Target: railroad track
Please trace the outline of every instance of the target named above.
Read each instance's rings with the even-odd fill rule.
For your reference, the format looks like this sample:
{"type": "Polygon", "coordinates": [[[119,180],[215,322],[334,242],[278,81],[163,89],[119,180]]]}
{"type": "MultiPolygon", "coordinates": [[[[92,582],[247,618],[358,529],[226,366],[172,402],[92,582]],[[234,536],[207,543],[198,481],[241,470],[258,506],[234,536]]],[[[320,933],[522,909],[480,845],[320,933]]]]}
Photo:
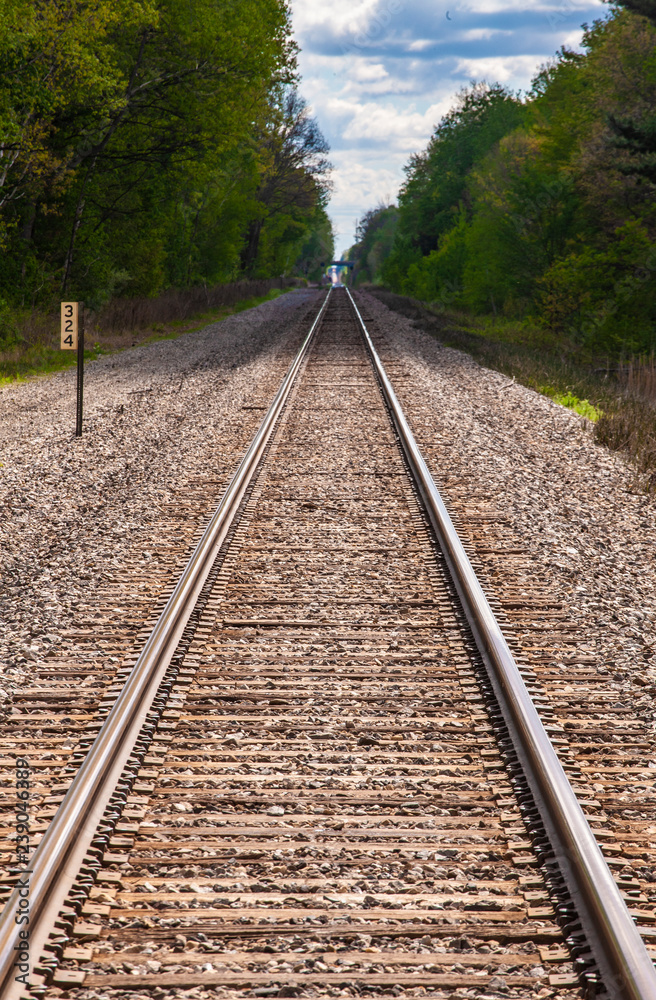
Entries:
{"type": "MultiPolygon", "coordinates": [[[[101,693],[61,687],[77,668],[59,664],[3,740],[5,787],[26,770],[39,771],[40,810],[30,835],[46,834],[30,867],[29,990],[15,978],[16,914],[26,893],[11,895],[2,922],[4,996],[75,996],[352,996],[356,995],[574,997],[604,986],[612,997],[656,997],[651,961],[572,792],[407,426],[357,308],[345,289],[330,292],[244,461],[159,618],[101,693]],[[77,724],[74,739],[59,736],[67,704],[77,724]]],[[[624,894],[640,905],[644,887],[635,877],[620,879],[624,894]]],[[[645,828],[634,828],[621,848],[630,856],[645,828]]],[[[577,763],[566,745],[560,753],[576,784],[577,763]]],[[[609,824],[591,802],[598,839],[609,824]]],[[[10,866],[16,848],[6,827],[5,860],[10,866]]],[[[649,946],[649,907],[637,916],[649,946]]],[[[539,678],[527,672],[528,690],[539,699],[539,678]]],[[[4,880],[8,890],[17,880],[15,865],[4,880]]]]}

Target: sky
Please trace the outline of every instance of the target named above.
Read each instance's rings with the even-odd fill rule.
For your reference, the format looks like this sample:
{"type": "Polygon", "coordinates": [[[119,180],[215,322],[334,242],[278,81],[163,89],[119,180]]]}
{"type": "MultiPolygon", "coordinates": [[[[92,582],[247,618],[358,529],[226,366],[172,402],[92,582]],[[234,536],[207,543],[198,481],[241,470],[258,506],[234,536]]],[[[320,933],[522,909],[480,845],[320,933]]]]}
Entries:
{"type": "Polygon", "coordinates": [[[331,147],[334,190],[329,208],[335,231],[337,256],[353,243],[356,220],[380,202],[395,201],[410,155],[424,148],[436,124],[452,105],[457,92],[474,81],[500,82],[513,91],[526,91],[536,71],[564,45],[578,49],[582,34],[581,25],[603,16],[607,8],[598,0],[292,0],[294,33],[299,46],[300,88],[331,147]]]}

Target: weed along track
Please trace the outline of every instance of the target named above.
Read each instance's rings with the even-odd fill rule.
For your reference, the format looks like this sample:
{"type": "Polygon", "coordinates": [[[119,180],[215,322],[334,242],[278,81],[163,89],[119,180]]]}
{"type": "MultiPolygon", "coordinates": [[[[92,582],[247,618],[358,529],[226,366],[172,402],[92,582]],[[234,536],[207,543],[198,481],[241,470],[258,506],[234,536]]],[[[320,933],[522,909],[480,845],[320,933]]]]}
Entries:
{"type": "MultiPolygon", "coordinates": [[[[3,996],[136,997],[289,996],[582,997],[596,985],[615,998],[655,996],[652,963],[572,793],[545,735],[492,617],[479,600],[476,580],[461,558],[425,471],[349,293],[337,288],[324,300],[306,344],[238,476],[242,477],[190,561],[198,572],[174,592],[135,667],[151,670],[143,718],[127,715],[119,749],[106,750],[93,796],[78,808],[79,829],[59,855],[42,840],[53,882],[42,890],[38,863],[35,870],[35,930],[30,991],[17,987],[5,952],[3,996]]],[[[59,780],[49,771],[51,807],[39,817],[44,830],[101,724],[95,702],[83,734],[63,745],[56,724],[22,731],[21,753],[30,761],[72,763],[59,780]]],[[[54,680],[38,696],[55,710],[87,711],[78,689],[63,696],[54,680]]],[[[642,829],[633,826],[626,839],[613,827],[613,845],[630,854],[642,829]]],[[[3,948],[12,948],[12,896],[2,928],[3,948]]],[[[107,713],[125,678],[120,675],[99,706],[107,713]]],[[[5,741],[4,766],[12,779],[15,746],[5,741]]],[[[645,906],[637,917],[649,945],[651,916],[645,906]]],[[[604,817],[596,811],[595,832],[603,835],[604,817]]]]}

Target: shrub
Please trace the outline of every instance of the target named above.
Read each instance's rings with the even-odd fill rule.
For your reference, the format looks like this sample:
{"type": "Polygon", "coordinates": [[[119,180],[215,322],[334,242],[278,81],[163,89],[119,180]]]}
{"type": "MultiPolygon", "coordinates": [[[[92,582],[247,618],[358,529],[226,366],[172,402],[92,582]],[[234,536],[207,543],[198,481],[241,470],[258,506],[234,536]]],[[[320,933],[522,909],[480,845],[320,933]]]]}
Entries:
{"type": "Polygon", "coordinates": [[[19,333],[19,328],[17,318],[10,306],[6,303],[4,299],[0,298],[0,350],[5,350],[15,346],[20,343],[22,339],[19,333]]]}

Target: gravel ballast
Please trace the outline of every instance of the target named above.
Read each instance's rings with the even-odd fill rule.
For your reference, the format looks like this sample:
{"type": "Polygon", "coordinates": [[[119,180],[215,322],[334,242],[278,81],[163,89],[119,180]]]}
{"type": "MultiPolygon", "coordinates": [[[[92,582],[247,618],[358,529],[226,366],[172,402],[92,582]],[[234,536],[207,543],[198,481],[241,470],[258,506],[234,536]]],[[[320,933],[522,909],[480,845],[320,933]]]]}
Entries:
{"type": "MultiPolygon", "coordinates": [[[[500,883],[514,880],[527,916],[538,921],[540,939],[554,915],[538,873],[501,759],[490,762],[491,737],[473,672],[454,637],[457,623],[415,563],[395,579],[398,552],[415,552],[423,526],[417,509],[375,510],[368,483],[335,504],[327,477],[371,476],[370,453],[380,449],[380,479],[404,475],[392,440],[375,439],[375,408],[360,394],[356,370],[340,361],[338,376],[319,366],[307,382],[315,416],[292,420],[300,446],[284,425],[275,446],[283,456],[251,531],[249,556],[235,544],[226,589],[199,624],[128,805],[107,863],[119,869],[90,903],[89,916],[107,917],[146,960],[113,968],[114,954],[102,958],[114,985],[134,997],[162,967],[149,934],[175,927],[160,995],[210,996],[213,980],[229,996],[218,970],[193,946],[187,955],[184,927],[217,917],[217,938],[231,903],[246,910],[232,862],[247,859],[253,907],[268,905],[271,890],[293,909],[284,886],[261,885],[260,823],[284,826],[291,801],[300,836],[283,844],[286,853],[316,860],[322,891],[338,892],[321,873],[350,860],[351,839],[363,837],[364,800],[381,826],[367,827],[362,854],[372,849],[371,835],[389,836],[385,807],[401,824],[379,853],[402,851],[403,870],[381,888],[378,863],[371,891],[389,894],[383,924],[421,897],[422,862],[439,859],[446,867],[426,871],[461,884],[474,933],[489,919],[495,948],[502,917],[520,918],[500,883]],[[319,867],[320,841],[329,839],[337,794],[343,794],[344,820],[335,830],[346,842],[319,867]],[[321,454],[315,440],[326,434],[338,384],[347,418],[321,454]],[[342,742],[321,747],[332,713],[355,753],[345,756],[342,742]],[[418,689],[410,698],[386,679],[404,668],[418,689]],[[370,703],[368,668],[380,686],[389,722],[370,703]],[[291,581],[314,620],[293,611],[285,589],[291,581]],[[337,644],[340,614],[357,632],[363,658],[350,637],[337,644]],[[371,777],[371,798],[353,794],[359,780],[354,761],[371,777]],[[186,881],[202,870],[203,885],[178,881],[181,857],[198,865],[181,873],[186,881]],[[390,751],[393,772],[381,779],[375,755],[390,751]],[[298,697],[292,682],[294,658],[309,687],[298,697]],[[442,841],[462,827],[464,846],[442,850],[442,841]],[[411,829],[439,842],[417,853],[411,829]],[[369,557],[371,531],[385,547],[379,563],[369,557]],[[483,833],[490,808],[500,809],[489,844],[483,833]],[[170,897],[159,874],[149,883],[150,867],[173,875],[170,897]],[[362,727],[395,735],[378,741],[359,737],[362,727]],[[339,661],[353,684],[353,698],[340,687],[339,661]],[[487,891],[473,908],[470,894],[480,879],[487,891]],[[385,617],[407,591],[402,617],[385,617]],[[487,752],[477,772],[471,762],[485,740],[487,752]],[[290,500],[289,524],[282,533],[279,512],[290,500]],[[307,482],[293,494],[300,460],[307,482]],[[444,821],[442,832],[427,822],[428,812],[444,821]],[[318,799],[306,813],[305,785],[318,799]],[[226,818],[234,819],[234,845],[229,842],[226,818]],[[441,759],[448,764],[443,773],[427,773],[441,759]],[[271,704],[269,733],[260,709],[271,704]],[[228,864],[206,878],[206,865],[228,864]],[[140,852],[145,875],[133,876],[140,852]],[[277,555],[286,544],[287,566],[277,555]]],[[[73,438],[74,372],[36,381],[0,392],[0,452],[3,503],[2,562],[3,691],[14,707],[6,724],[13,753],[29,739],[40,768],[35,830],[44,828],[69,775],[93,736],[114,669],[129,652],[182,564],[250,441],[323,296],[302,290],[194,334],[105,358],[89,366],[85,436],[73,438]]],[[[653,775],[647,749],[654,745],[654,506],[623,459],[594,444],[588,425],[574,414],[435,340],[364,293],[357,299],[431,469],[511,638],[545,685],[534,693],[563,761],[572,765],[574,788],[617,862],[643,922],[652,923],[656,873],[647,823],[653,823],[653,775]]],[[[570,971],[552,976],[542,961],[529,969],[536,997],[579,995],[570,971]]],[[[513,965],[484,959],[489,994],[511,994],[513,965]]],[[[359,860],[346,871],[348,904],[365,902],[368,921],[380,900],[364,894],[359,860]]],[[[261,957],[263,981],[297,973],[268,944],[261,957]]],[[[457,892],[448,889],[427,920],[453,929],[457,892]]],[[[349,965],[336,970],[342,996],[363,991],[349,965]]],[[[305,893],[305,884],[294,860],[292,892],[305,893]]],[[[479,982],[452,995],[480,996],[479,982]]],[[[344,333],[334,326],[329,333],[338,349],[344,333]]],[[[405,980],[412,997],[426,992],[405,980]]],[[[238,962],[252,968],[252,949],[238,962]]],[[[330,911],[344,901],[326,896],[330,911]]],[[[328,961],[310,970],[326,974],[328,961]]]]}
{"type": "MultiPolygon", "coordinates": [[[[0,579],[0,705],[18,686],[29,682],[42,658],[66,647],[62,635],[75,626],[76,618],[116,602],[116,583],[124,584],[127,593],[137,594],[144,574],[165,550],[167,562],[183,559],[198,526],[208,519],[212,506],[205,502],[186,520],[166,514],[180,501],[193,497],[198,483],[210,480],[216,502],[255,432],[307,327],[318,292],[299,290],[235,315],[202,330],[100,358],[86,365],[84,434],[75,439],[75,370],[11,385],[0,390],[0,579]]],[[[125,614],[130,624],[138,626],[132,611],[125,614]]],[[[147,618],[149,601],[143,600],[143,618],[147,618]]]]}
{"type": "MultiPolygon", "coordinates": [[[[269,404],[302,334],[301,321],[319,293],[300,290],[188,335],[101,358],[87,365],[84,437],[74,439],[75,374],[72,370],[0,390],[0,475],[3,516],[0,534],[2,593],[0,600],[2,692],[24,682],[43,655],[54,648],[81,608],[90,609],[102,598],[102,581],[142,571],[164,543],[183,555],[209,510],[199,508],[197,521],[184,526],[172,521],[167,539],[164,511],[203,477],[215,479],[217,500],[265,412],[244,407],[269,404]]],[[[463,517],[474,499],[493,503],[510,520],[509,544],[519,543],[529,551],[534,574],[572,609],[572,618],[588,629],[587,642],[616,675],[617,683],[651,698],[643,688],[655,679],[656,618],[654,500],[636,490],[634,470],[620,457],[593,443],[589,428],[576,414],[438,342],[364,292],[360,299],[375,319],[388,357],[399,361],[409,378],[396,388],[450,508],[463,517]]]]}
{"type": "MultiPolygon", "coordinates": [[[[642,491],[634,468],[620,455],[594,443],[590,424],[577,414],[500,373],[482,367],[467,354],[443,346],[408,319],[388,309],[372,295],[362,293],[361,300],[374,323],[384,360],[401,366],[405,374],[397,393],[447,505],[466,527],[468,511],[481,505],[502,512],[504,545],[525,550],[530,561],[530,584],[539,583],[547,594],[567,606],[572,622],[583,628],[582,644],[614,675],[615,686],[643,696],[643,711],[651,703],[656,714],[653,693],[643,690],[656,681],[656,499],[642,491]]],[[[488,572],[487,587],[494,594],[496,576],[488,572]]]]}

